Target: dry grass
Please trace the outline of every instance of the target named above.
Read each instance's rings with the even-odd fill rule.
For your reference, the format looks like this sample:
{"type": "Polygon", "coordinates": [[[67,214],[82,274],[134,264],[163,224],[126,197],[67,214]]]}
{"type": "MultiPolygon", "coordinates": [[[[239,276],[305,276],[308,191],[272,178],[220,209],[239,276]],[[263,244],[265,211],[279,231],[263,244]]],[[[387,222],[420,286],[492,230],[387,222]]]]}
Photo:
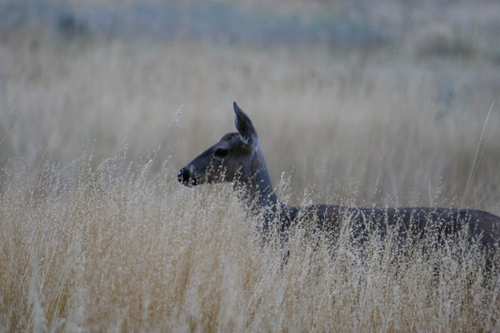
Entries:
{"type": "MultiPolygon", "coordinates": [[[[167,158],[173,170],[182,166],[225,133],[234,130],[230,105],[234,99],[248,112],[256,124],[273,179],[279,181],[281,172],[292,173],[293,201],[300,202],[305,186],[313,186],[321,201],[330,200],[333,193],[358,187],[355,197],[359,204],[386,204],[387,195],[401,204],[434,204],[447,205],[464,194],[488,111],[500,92],[499,72],[494,65],[478,60],[435,60],[419,64],[404,54],[394,54],[393,50],[369,51],[370,57],[362,52],[342,53],[322,47],[265,49],[247,46],[234,47],[195,43],[152,44],[146,41],[94,43],[83,45],[32,38],[14,38],[4,41],[1,58],[7,69],[3,76],[2,150],[0,160],[4,163],[13,156],[23,156],[30,166],[36,166],[44,156],[54,158],[64,169],[81,156],[81,151],[92,147],[97,161],[119,155],[125,146],[128,160],[145,162],[163,139],[163,144],[153,167],[157,169],[167,158]],[[180,127],[174,123],[180,106],[183,113],[180,127]]],[[[499,212],[497,194],[497,166],[499,162],[499,103],[495,104],[486,125],[477,172],[464,205],[499,212]]]]}
{"type": "Polygon", "coordinates": [[[314,201],[370,206],[403,205],[460,206],[484,209],[499,215],[500,115],[498,102],[493,106],[488,122],[484,123],[491,105],[500,95],[499,68],[483,59],[415,59],[404,50],[341,51],[324,47],[264,48],[257,46],[231,46],[184,42],[157,44],[146,41],[91,41],[81,44],[21,33],[2,37],[0,85],[0,161],[2,166],[0,197],[0,326],[7,331],[383,331],[499,331],[499,281],[485,281],[476,257],[464,242],[423,258],[417,247],[403,258],[391,254],[387,246],[372,240],[363,261],[358,249],[343,237],[332,255],[324,245],[315,250],[298,234],[291,241],[288,265],[282,265],[280,251],[261,243],[228,186],[184,188],[174,179],[177,170],[228,131],[233,131],[231,102],[236,99],[255,122],[273,179],[285,201],[293,204],[314,201]],[[469,253],[457,261],[461,249],[469,253]]]}
{"type": "Polygon", "coordinates": [[[16,170],[4,185],[0,204],[2,237],[0,285],[2,297],[0,305],[2,326],[8,330],[105,331],[203,331],[207,330],[294,331],[418,331],[497,330],[499,287],[487,287],[477,258],[464,242],[443,249],[423,259],[418,248],[411,248],[408,258],[391,254],[389,247],[374,240],[365,246],[365,256],[342,235],[332,255],[324,245],[314,250],[299,233],[291,240],[289,262],[283,267],[279,251],[268,245],[261,246],[238,203],[227,188],[205,187],[195,191],[179,187],[168,178],[159,174],[146,181],[147,167],[137,172],[127,172],[121,169],[119,160],[107,161],[94,171],[86,157],[76,178],[70,183],[54,176],[58,171],[49,166],[42,168],[35,179],[29,171],[16,170]],[[467,250],[467,255],[457,258],[456,250],[467,250]],[[435,266],[441,269],[436,277],[435,266]]]}

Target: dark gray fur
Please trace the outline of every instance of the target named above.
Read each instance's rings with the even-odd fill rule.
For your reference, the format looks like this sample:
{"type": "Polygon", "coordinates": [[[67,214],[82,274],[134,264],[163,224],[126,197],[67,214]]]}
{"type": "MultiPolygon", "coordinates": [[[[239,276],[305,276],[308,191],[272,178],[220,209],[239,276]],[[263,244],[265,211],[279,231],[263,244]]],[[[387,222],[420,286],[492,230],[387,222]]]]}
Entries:
{"type": "Polygon", "coordinates": [[[467,238],[478,242],[492,254],[497,247],[500,236],[500,217],[481,210],[425,207],[391,208],[377,208],[373,209],[323,205],[314,205],[303,207],[291,207],[280,202],[273,189],[262,152],[260,148],[257,133],[250,119],[234,102],[235,124],[238,132],[225,134],[220,141],[208,149],[179,171],[178,180],[187,187],[205,183],[232,182],[237,192],[252,214],[263,213],[263,231],[269,230],[271,222],[277,221],[279,231],[286,231],[300,220],[312,221],[314,230],[336,234],[340,229],[342,222],[348,220],[352,222],[351,228],[356,238],[375,230],[384,236],[389,228],[396,231],[402,238],[411,237],[422,238],[432,231],[442,237],[461,234],[462,231],[466,232],[467,238]]]}

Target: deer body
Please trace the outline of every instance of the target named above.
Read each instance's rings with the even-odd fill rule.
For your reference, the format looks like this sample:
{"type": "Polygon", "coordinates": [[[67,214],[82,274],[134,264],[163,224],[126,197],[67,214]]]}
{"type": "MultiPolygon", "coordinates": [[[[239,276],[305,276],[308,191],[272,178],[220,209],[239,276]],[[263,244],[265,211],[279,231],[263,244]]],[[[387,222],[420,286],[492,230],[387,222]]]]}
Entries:
{"type": "Polygon", "coordinates": [[[372,209],[322,205],[314,205],[303,207],[291,207],[280,202],[273,189],[262,152],[260,148],[257,133],[249,117],[234,102],[235,124],[238,132],[225,134],[220,141],[200,155],[178,172],[178,180],[187,187],[205,183],[232,182],[238,194],[250,213],[263,213],[263,231],[269,230],[271,223],[278,223],[278,231],[286,231],[300,220],[312,221],[313,229],[335,234],[339,231],[343,221],[349,220],[355,237],[360,237],[369,232],[375,230],[383,236],[390,227],[402,237],[409,235],[424,237],[428,231],[437,231],[441,235],[450,235],[465,231],[469,239],[479,241],[485,248],[496,248],[500,239],[500,217],[484,211],[465,209],[422,207],[372,209]]]}

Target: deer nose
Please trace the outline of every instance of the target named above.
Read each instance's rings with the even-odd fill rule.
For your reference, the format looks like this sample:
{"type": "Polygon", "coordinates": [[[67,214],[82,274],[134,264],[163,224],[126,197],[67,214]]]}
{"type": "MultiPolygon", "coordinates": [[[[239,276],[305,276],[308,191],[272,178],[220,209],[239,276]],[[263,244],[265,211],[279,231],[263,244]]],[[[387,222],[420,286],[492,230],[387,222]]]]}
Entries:
{"type": "Polygon", "coordinates": [[[180,170],[177,175],[178,179],[179,182],[189,187],[196,185],[196,181],[193,178],[189,169],[184,168],[180,170]]]}
{"type": "Polygon", "coordinates": [[[187,169],[184,168],[180,170],[177,175],[178,179],[179,182],[183,184],[187,184],[189,181],[190,177],[189,172],[187,169]]]}

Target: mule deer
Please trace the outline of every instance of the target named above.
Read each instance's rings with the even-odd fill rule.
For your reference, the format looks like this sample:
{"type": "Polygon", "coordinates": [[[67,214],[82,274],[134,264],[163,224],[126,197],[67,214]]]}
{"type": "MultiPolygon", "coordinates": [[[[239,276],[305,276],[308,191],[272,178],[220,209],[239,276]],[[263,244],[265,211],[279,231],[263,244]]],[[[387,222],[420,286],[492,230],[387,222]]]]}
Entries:
{"type": "Polygon", "coordinates": [[[273,189],[262,152],[260,148],[258,135],[250,119],[234,101],[235,123],[238,132],[225,134],[221,140],[201,154],[179,171],[178,181],[189,187],[205,183],[232,182],[242,200],[248,207],[250,213],[263,212],[263,230],[268,231],[272,222],[277,221],[279,231],[286,231],[300,220],[313,220],[314,229],[331,233],[338,232],[342,221],[348,220],[352,221],[351,229],[359,236],[374,229],[383,234],[390,228],[394,228],[402,237],[413,236],[420,238],[431,230],[441,236],[457,234],[463,231],[470,240],[478,241],[484,248],[495,249],[500,239],[500,217],[481,210],[425,207],[371,209],[323,205],[314,205],[303,207],[291,207],[280,202],[273,189]]]}

